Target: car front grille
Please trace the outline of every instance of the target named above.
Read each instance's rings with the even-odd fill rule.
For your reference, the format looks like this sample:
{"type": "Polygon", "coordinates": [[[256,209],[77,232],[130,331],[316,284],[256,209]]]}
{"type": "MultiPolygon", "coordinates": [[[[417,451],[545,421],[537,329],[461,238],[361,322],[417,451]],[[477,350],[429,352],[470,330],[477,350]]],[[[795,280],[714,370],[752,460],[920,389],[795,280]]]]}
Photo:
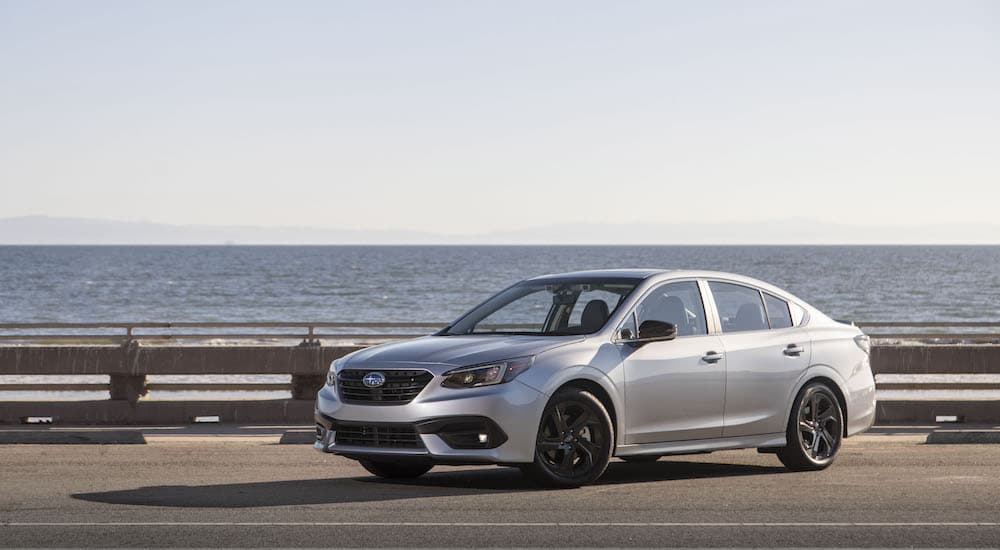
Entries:
{"type": "Polygon", "coordinates": [[[425,370],[387,370],[365,369],[345,369],[338,374],[337,381],[341,398],[346,402],[355,402],[399,405],[408,403],[414,399],[433,378],[433,374],[425,370]],[[366,387],[362,380],[366,374],[372,372],[379,372],[385,375],[386,381],[382,386],[375,388],[366,387]]]}
{"type": "Polygon", "coordinates": [[[335,427],[335,445],[381,448],[425,449],[422,440],[413,426],[404,424],[380,424],[338,423],[335,427]]]}

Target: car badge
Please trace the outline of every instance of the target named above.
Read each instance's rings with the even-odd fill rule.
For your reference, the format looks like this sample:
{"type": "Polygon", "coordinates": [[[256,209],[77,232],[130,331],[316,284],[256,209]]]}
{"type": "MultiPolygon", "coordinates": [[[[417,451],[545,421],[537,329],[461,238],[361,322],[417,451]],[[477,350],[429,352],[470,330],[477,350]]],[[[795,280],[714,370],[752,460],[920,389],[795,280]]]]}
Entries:
{"type": "Polygon", "coordinates": [[[363,385],[368,388],[378,388],[384,385],[386,381],[386,377],[383,373],[379,372],[370,372],[365,374],[362,380],[363,385]]]}

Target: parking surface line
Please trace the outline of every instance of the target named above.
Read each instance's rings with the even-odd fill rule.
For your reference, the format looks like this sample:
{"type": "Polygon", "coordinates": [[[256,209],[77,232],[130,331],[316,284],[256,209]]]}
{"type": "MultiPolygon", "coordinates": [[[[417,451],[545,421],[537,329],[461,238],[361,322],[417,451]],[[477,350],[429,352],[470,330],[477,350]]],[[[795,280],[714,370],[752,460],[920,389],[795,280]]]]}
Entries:
{"type": "Polygon", "coordinates": [[[184,522],[0,522],[1,527],[83,527],[148,526],[235,527],[1000,527],[1000,522],[184,522]]]}

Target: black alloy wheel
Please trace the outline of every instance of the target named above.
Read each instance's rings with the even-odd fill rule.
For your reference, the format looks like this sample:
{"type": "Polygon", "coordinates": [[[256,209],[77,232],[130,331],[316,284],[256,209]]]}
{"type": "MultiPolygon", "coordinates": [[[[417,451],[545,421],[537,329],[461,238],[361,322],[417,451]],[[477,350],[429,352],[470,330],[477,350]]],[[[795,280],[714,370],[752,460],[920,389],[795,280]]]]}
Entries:
{"type": "Polygon", "coordinates": [[[787,444],[777,452],[778,457],[785,466],[793,470],[819,470],[828,467],[834,460],[841,444],[844,427],[843,413],[838,399],[828,386],[820,382],[814,382],[806,385],[800,392],[792,409],[786,434],[787,444]]]}
{"type": "Polygon", "coordinates": [[[607,467],[613,448],[614,433],[609,415],[600,401],[593,394],[578,388],[569,387],[560,390],[552,397],[544,410],[537,434],[534,463],[522,466],[522,470],[533,480],[545,486],[569,488],[586,484],[597,480],[607,467]]]}

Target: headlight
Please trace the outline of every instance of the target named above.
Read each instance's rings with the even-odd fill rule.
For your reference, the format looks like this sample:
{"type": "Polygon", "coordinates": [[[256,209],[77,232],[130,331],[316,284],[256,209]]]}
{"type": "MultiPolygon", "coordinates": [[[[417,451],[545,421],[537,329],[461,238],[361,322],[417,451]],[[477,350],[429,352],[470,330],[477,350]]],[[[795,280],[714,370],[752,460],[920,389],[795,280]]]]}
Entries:
{"type": "Polygon", "coordinates": [[[337,371],[343,360],[343,358],[339,358],[332,362],[329,370],[327,375],[326,384],[331,387],[336,387],[336,381],[337,371]]]}
{"type": "Polygon", "coordinates": [[[532,364],[534,357],[525,357],[455,369],[444,373],[445,379],[441,386],[452,388],[471,388],[498,384],[508,382],[529,368],[532,364]]]}

